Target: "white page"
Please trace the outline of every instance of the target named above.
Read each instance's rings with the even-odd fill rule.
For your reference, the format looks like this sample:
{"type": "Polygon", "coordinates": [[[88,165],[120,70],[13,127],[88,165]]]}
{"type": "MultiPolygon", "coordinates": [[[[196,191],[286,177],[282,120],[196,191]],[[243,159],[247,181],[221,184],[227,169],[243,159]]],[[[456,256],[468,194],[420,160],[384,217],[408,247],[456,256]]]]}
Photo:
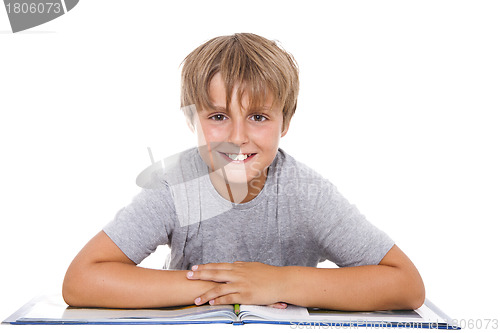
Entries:
{"type": "Polygon", "coordinates": [[[23,315],[18,320],[23,322],[36,320],[43,321],[70,321],[89,322],[98,320],[103,322],[124,321],[159,321],[182,320],[195,320],[199,319],[216,320],[235,320],[236,316],[234,314],[232,305],[210,306],[188,306],[177,309],[118,309],[96,308],[73,308],[66,305],[60,296],[47,296],[34,301],[34,305],[23,315]]]}
{"type": "Polygon", "coordinates": [[[310,311],[307,308],[290,305],[285,309],[278,309],[266,306],[242,305],[240,307],[242,313],[241,320],[248,319],[253,316],[269,320],[277,320],[319,322],[400,322],[437,323],[446,321],[424,304],[423,306],[416,310],[402,311],[386,311],[364,312],[328,311],[328,310],[316,312],[310,311]]]}

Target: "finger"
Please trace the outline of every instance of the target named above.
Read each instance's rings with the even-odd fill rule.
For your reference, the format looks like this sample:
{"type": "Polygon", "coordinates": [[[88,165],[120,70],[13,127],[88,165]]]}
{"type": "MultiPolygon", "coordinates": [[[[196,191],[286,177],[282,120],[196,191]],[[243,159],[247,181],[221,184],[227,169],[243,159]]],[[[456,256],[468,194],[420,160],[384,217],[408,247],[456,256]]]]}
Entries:
{"type": "Polygon", "coordinates": [[[221,305],[236,304],[240,303],[240,294],[236,293],[232,293],[232,294],[225,295],[214,299],[209,301],[210,306],[211,305],[221,305]]]}
{"type": "Polygon", "coordinates": [[[231,263],[208,263],[210,264],[193,265],[191,268],[192,271],[209,270],[217,269],[224,270],[229,270],[233,269],[234,265],[231,263]]]}
{"type": "Polygon", "coordinates": [[[229,270],[202,270],[200,271],[187,271],[186,277],[190,280],[199,280],[219,282],[234,282],[238,281],[238,275],[233,272],[229,270]]]}
{"type": "MultiPolygon", "coordinates": [[[[210,302],[211,305],[218,304],[222,304],[218,298],[237,292],[237,287],[233,284],[220,284],[209,290],[195,299],[194,302],[196,305],[200,305],[210,301],[216,301],[214,302],[210,302]]],[[[226,304],[234,304],[232,303],[223,303],[226,304]]]]}
{"type": "Polygon", "coordinates": [[[268,305],[270,307],[280,309],[286,309],[288,305],[287,303],[279,302],[280,303],[276,303],[268,305]]]}

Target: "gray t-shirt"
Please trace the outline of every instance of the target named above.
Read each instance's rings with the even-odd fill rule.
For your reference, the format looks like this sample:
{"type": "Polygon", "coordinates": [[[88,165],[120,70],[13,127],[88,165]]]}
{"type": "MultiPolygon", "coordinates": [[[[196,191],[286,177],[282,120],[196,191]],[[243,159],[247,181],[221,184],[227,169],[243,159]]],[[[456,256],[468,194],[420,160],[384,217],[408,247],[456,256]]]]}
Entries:
{"type": "Polygon", "coordinates": [[[211,183],[208,174],[208,168],[201,158],[196,147],[175,156],[162,171],[160,186],[142,190],[129,205],[120,210],[112,221],[103,230],[132,262],[139,263],[160,245],[168,244],[171,249],[170,269],[189,269],[196,264],[242,261],[255,261],[278,266],[306,266],[315,267],[321,261],[328,259],[340,267],[378,264],[395,243],[387,235],[368,222],[364,216],[339,193],[333,184],[280,149],[270,167],[265,185],[260,193],[251,201],[239,204],[232,203],[220,196],[211,183]]]}

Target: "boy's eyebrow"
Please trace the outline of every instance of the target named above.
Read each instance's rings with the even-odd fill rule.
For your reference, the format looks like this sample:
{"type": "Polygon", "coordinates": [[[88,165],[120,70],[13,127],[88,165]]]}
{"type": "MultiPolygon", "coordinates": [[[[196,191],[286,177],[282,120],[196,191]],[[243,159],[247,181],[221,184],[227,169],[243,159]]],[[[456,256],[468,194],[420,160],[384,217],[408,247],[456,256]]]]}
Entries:
{"type": "MultiPolygon", "coordinates": [[[[259,112],[264,111],[271,112],[273,108],[269,107],[261,106],[263,107],[258,107],[252,108],[247,112],[259,112]]],[[[214,105],[212,108],[214,111],[219,112],[227,112],[227,111],[226,107],[214,105]]]]}
{"type": "Polygon", "coordinates": [[[226,109],[226,107],[218,106],[214,105],[213,108],[214,111],[220,112],[224,112],[228,111],[226,109]]]}

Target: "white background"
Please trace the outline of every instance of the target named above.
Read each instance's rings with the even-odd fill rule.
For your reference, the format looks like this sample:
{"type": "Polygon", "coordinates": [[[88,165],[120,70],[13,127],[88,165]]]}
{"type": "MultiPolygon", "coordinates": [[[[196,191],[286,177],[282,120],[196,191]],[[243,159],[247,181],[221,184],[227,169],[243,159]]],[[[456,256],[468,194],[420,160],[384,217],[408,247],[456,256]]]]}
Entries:
{"type": "Polygon", "coordinates": [[[22,33],[12,34],[5,9],[0,7],[0,215],[1,230],[0,319],[5,318],[36,295],[59,291],[67,267],[83,245],[107,223],[139,191],[134,178],[150,163],[147,147],[151,147],[156,160],[193,146],[195,141],[179,110],[179,64],[192,49],[212,37],[237,32],[251,32],[277,40],[296,57],[301,73],[301,90],[297,112],[281,147],[328,178],[376,225],[388,233],[416,264],[426,284],[427,297],[455,319],[500,319],[498,272],[500,205],[500,119],[500,3],[496,1],[249,1],[99,1],[83,0],[69,13],[53,21],[22,33]]]}

